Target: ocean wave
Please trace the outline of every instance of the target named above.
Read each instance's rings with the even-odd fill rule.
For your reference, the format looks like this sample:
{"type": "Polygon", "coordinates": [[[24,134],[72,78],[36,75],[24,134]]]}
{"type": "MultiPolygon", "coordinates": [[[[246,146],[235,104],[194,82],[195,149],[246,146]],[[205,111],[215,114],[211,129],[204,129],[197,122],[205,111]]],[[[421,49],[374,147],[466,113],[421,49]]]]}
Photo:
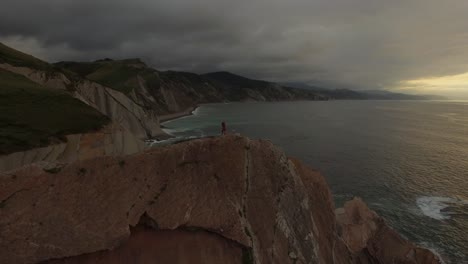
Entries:
{"type": "Polygon", "coordinates": [[[188,132],[194,130],[193,128],[187,127],[173,128],[169,128],[165,127],[167,128],[162,128],[163,131],[168,134],[172,136],[174,136],[178,133],[183,133],[188,132]]]}
{"type": "Polygon", "coordinates": [[[199,111],[200,107],[196,107],[191,113],[193,115],[198,115],[199,113],[199,111]]]}
{"type": "Polygon", "coordinates": [[[458,215],[462,209],[468,205],[468,201],[456,198],[448,197],[427,196],[423,196],[416,199],[416,203],[424,215],[437,220],[444,220],[451,219],[453,215],[458,215]]]}
{"type": "Polygon", "coordinates": [[[181,136],[179,137],[175,137],[162,140],[151,139],[147,140],[146,141],[147,145],[150,147],[164,146],[173,144],[189,140],[197,139],[205,137],[203,136],[181,136]]]}

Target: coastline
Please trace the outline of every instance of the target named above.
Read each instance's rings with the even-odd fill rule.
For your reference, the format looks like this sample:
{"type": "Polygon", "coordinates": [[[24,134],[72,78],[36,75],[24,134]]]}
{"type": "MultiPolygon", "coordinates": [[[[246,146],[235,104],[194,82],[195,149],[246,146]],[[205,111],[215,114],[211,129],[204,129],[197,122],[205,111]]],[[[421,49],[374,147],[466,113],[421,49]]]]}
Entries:
{"type": "Polygon", "coordinates": [[[193,112],[200,106],[198,105],[187,108],[185,111],[174,113],[160,116],[159,118],[161,128],[164,128],[161,124],[165,122],[183,117],[193,115],[193,112]]]}
{"type": "Polygon", "coordinates": [[[165,128],[163,124],[165,122],[166,122],[180,118],[187,116],[193,115],[193,112],[200,106],[198,105],[187,108],[185,111],[164,115],[159,116],[159,126],[162,133],[157,135],[151,139],[155,139],[159,141],[170,139],[175,137],[174,136],[167,133],[163,130],[165,128]]]}

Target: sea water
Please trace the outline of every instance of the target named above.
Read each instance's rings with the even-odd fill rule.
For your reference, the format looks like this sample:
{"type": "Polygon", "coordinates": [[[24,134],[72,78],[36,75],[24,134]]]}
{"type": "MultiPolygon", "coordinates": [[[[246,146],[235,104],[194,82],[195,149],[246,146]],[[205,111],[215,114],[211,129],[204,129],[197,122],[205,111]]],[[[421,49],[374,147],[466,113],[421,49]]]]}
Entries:
{"type": "Polygon", "coordinates": [[[395,229],[405,237],[440,254],[447,263],[468,263],[468,102],[442,101],[318,101],[310,102],[208,104],[201,106],[193,115],[163,123],[169,133],[180,139],[220,135],[221,122],[225,120],[229,132],[256,138],[268,139],[280,147],[290,156],[294,156],[322,172],[334,194],[336,207],[355,196],[361,197],[395,229]]]}

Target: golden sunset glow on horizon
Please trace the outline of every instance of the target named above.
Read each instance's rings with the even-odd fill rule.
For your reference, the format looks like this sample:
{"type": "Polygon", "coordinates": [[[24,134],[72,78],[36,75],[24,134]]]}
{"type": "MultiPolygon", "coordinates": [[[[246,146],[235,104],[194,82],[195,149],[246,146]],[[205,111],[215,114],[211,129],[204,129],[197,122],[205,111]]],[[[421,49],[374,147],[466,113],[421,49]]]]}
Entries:
{"type": "Polygon", "coordinates": [[[402,88],[420,88],[422,89],[427,88],[431,89],[435,88],[446,89],[464,89],[468,88],[468,72],[463,74],[447,76],[440,77],[426,78],[411,80],[406,81],[402,82],[402,88]]]}
{"type": "Polygon", "coordinates": [[[468,72],[462,74],[445,76],[437,77],[425,78],[403,81],[400,84],[396,89],[402,91],[409,91],[419,93],[425,93],[448,94],[454,96],[460,95],[464,95],[468,93],[468,72]]]}

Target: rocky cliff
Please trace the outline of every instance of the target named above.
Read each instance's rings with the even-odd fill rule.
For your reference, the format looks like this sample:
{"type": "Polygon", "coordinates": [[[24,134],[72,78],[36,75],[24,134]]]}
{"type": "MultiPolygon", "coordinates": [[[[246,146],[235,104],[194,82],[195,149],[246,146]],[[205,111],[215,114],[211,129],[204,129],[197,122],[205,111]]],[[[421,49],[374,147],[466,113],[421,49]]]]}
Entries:
{"type": "Polygon", "coordinates": [[[400,237],[362,203],[355,202],[338,211],[338,221],[336,220],[332,196],[323,177],[297,160],[288,159],[284,153],[267,141],[253,141],[243,137],[227,136],[191,141],[151,150],[125,157],[102,157],[80,161],[52,170],[33,165],[0,175],[0,263],[150,263],[393,263],[437,263],[438,259],[429,251],[420,249],[400,237]]]}
{"type": "Polygon", "coordinates": [[[427,249],[418,247],[412,243],[403,238],[386,224],[383,218],[379,217],[374,211],[370,210],[364,202],[360,198],[356,198],[345,203],[344,207],[336,210],[337,221],[339,234],[359,263],[413,263],[436,264],[440,263],[440,259],[427,249]]]}
{"type": "MultiPolygon", "coordinates": [[[[34,162],[57,162],[62,163],[105,155],[122,155],[134,153],[144,149],[144,140],[164,133],[160,129],[158,115],[151,109],[146,109],[138,104],[122,93],[85,79],[75,78],[70,78],[58,71],[48,71],[0,63],[0,70],[22,76],[38,84],[38,88],[22,86],[15,83],[20,89],[39,90],[59,90],[58,94],[63,98],[71,100],[75,97],[85,103],[87,108],[94,109],[112,121],[107,126],[90,131],[85,128],[79,127],[80,121],[75,119],[88,114],[82,110],[74,109],[75,115],[63,114],[54,122],[49,120],[52,116],[36,114],[34,112],[45,110],[51,106],[44,103],[40,105],[33,105],[31,101],[44,101],[46,92],[33,93],[19,104],[24,114],[18,115],[17,95],[11,94],[12,100],[4,102],[2,110],[7,110],[8,120],[0,116],[0,121],[5,128],[0,135],[0,142],[13,142],[10,147],[0,150],[0,171],[4,171],[17,168],[34,162]],[[40,137],[38,130],[46,126],[50,126],[42,130],[49,130],[54,125],[60,133],[60,138],[50,133],[40,137]],[[30,134],[35,135],[41,143],[38,145],[22,143],[22,140],[30,140],[31,136],[23,139],[21,135],[25,137],[30,134]],[[33,117],[46,120],[42,121],[38,120],[30,121],[27,127],[24,123],[33,117]],[[60,131],[72,131],[70,126],[77,127],[81,133],[60,131]],[[13,127],[9,135],[9,126],[13,127]],[[38,107],[42,109],[34,109],[38,107]]],[[[67,107],[73,108],[77,106],[63,103],[55,111],[67,112],[67,107]]],[[[58,99],[49,95],[51,103],[56,103],[58,99]]],[[[51,110],[46,113],[55,113],[51,110]]],[[[0,87],[4,89],[9,87],[0,87]]]]}
{"type": "MultiPolygon", "coordinates": [[[[11,126],[15,128],[0,133],[0,142],[9,142],[13,147],[0,151],[1,155],[16,153],[17,157],[32,156],[29,149],[38,148],[32,153],[42,153],[45,146],[54,144],[53,148],[62,148],[64,143],[76,133],[94,132],[110,119],[113,125],[117,125],[134,135],[136,139],[142,140],[165,135],[160,128],[159,121],[186,113],[201,103],[254,100],[259,101],[297,100],[301,99],[314,100],[324,99],[311,91],[287,88],[270,82],[254,80],[228,73],[216,73],[201,75],[192,73],[168,71],[159,71],[151,68],[138,59],[131,59],[115,61],[108,59],[88,63],[62,62],[53,65],[6,46],[0,43],[0,71],[14,76],[7,82],[0,82],[0,89],[15,87],[15,94],[9,94],[13,99],[24,91],[36,91],[23,100],[21,108],[24,113],[16,120],[12,117],[5,118],[0,115],[0,122],[6,126],[11,126]],[[52,129],[43,129],[50,124],[44,125],[37,121],[51,112],[37,116],[36,121],[25,125],[17,122],[31,117],[35,107],[27,107],[28,102],[42,102],[45,95],[37,93],[38,89],[50,95],[53,91],[70,101],[71,97],[81,100],[85,105],[79,102],[72,106],[64,102],[55,113],[59,113],[63,109],[71,108],[75,109],[75,115],[57,114],[59,127],[52,129]],[[88,126],[80,126],[77,130],[76,125],[71,122],[81,110],[76,110],[79,103],[90,112],[97,112],[94,117],[86,119],[88,126]],[[18,76],[36,84],[26,87],[23,80],[19,80],[18,76]],[[35,135],[34,143],[29,137],[19,139],[18,135],[29,135],[35,135]],[[36,132],[41,129],[47,132],[40,135],[36,132]]],[[[18,103],[13,100],[5,100],[1,103],[11,112],[15,112],[18,103]]],[[[43,159],[23,159],[17,164],[23,164],[23,160],[39,161],[43,159]]],[[[36,108],[47,109],[48,105],[43,103],[36,108]]],[[[53,96],[49,96],[50,101],[55,102],[53,96]]],[[[1,156],[0,160],[11,160],[1,156]]]]}
{"type": "Polygon", "coordinates": [[[146,144],[134,136],[131,132],[117,124],[110,124],[98,131],[76,134],[67,135],[65,141],[58,143],[49,145],[45,147],[35,148],[29,150],[16,152],[9,154],[0,156],[0,172],[14,170],[29,164],[38,163],[45,168],[59,164],[64,164],[74,162],[78,160],[84,160],[104,156],[119,156],[131,154],[144,150],[146,144]]]}
{"type": "Polygon", "coordinates": [[[153,69],[137,59],[127,60],[101,60],[93,62],[61,62],[54,65],[78,74],[83,78],[89,79],[116,90],[123,92],[138,104],[154,110],[158,115],[165,115],[180,112],[202,103],[208,103],[234,101],[275,101],[298,100],[322,100],[327,98],[312,91],[284,87],[278,84],[265,81],[251,79],[227,72],[221,72],[199,75],[194,73],[170,71],[160,71],[153,69]]]}
{"type": "Polygon", "coordinates": [[[57,89],[68,90],[71,95],[91,106],[110,118],[113,122],[121,125],[139,138],[144,139],[162,133],[159,127],[159,121],[154,111],[150,109],[144,109],[122,93],[90,81],[85,79],[73,79],[58,71],[48,72],[37,69],[26,67],[21,67],[3,63],[0,68],[18,74],[20,74],[37,83],[51,89],[57,89]]]}

